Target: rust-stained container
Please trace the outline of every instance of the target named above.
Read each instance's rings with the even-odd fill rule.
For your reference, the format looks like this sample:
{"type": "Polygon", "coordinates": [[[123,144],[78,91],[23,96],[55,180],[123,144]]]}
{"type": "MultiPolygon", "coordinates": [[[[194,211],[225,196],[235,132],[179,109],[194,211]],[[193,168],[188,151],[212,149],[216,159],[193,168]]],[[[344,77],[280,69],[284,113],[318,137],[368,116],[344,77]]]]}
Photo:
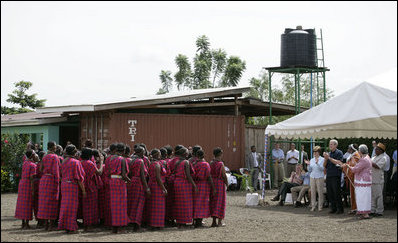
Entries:
{"type": "MultiPolygon", "coordinates": [[[[155,114],[121,113],[112,113],[109,118],[109,130],[106,135],[108,147],[109,143],[118,142],[122,142],[130,145],[131,149],[135,143],[145,143],[148,149],[159,148],[169,144],[173,147],[178,144],[186,146],[201,145],[205,152],[205,157],[209,162],[213,157],[212,152],[215,147],[221,147],[224,152],[223,158],[226,166],[233,170],[237,170],[241,167],[244,167],[244,149],[245,147],[244,116],[199,115],[155,114]]],[[[82,119],[82,127],[85,123],[90,124],[86,120],[82,119]]],[[[86,131],[82,129],[82,135],[86,131]]],[[[107,126],[108,129],[108,122],[104,122],[107,126]]],[[[101,148],[100,143],[97,147],[101,148]]]]}

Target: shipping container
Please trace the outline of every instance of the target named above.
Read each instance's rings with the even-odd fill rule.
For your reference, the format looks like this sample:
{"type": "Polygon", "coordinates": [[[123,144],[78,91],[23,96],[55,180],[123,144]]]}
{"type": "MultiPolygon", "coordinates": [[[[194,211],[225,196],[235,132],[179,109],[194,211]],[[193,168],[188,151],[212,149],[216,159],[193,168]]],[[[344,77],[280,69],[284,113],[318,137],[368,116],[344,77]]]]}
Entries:
{"type": "Polygon", "coordinates": [[[145,143],[148,149],[159,148],[169,144],[173,147],[178,144],[186,146],[193,146],[197,144],[201,145],[205,152],[205,159],[209,161],[213,158],[212,152],[215,147],[221,147],[224,152],[223,159],[226,166],[233,170],[237,170],[244,166],[245,133],[244,116],[210,115],[160,114],[120,113],[85,113],[81,115],[81,134],[82,144],[86,138],[92,139],[95,147],[102,148],[106,148],[110,143],[121,142],[128,144],[132,149],[135,143],[145,143]],[[103,132],[99,128],[103,127],[103,132]]]}

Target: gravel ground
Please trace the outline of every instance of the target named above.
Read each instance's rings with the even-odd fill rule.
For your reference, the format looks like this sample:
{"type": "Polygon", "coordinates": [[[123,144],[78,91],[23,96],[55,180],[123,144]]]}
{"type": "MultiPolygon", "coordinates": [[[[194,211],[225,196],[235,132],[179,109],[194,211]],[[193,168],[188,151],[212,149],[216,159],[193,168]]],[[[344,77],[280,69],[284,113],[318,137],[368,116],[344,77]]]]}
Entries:
{"type": "MultiPolygon", "coordinates": [[[[205,221],[206,227],[199,229],[189,229],[179,230],[175,228],[167,228],[160,231],[146,231],[135,233],[128,227],[125,233],[114,235],[109,228],[98,228],[93,232],[85,233],[80,228],[78,234],[68,235],[63,231],[57,231],[47,232],[42,229],[20,230],[21,221],[14,218],[15,207],[17,194],[1,194],[1,241],[49,241],[53,242],[68,241],[282,241],[392,241],[397,242],[397,210],[386,210],[384,216],[365,220],[358,220],[355,216],[343,215],[328,215],[328,208],[320,212],[310,212],[308,208],[295,208],[291,205],[278,206],[269,200],[276,194],[275,190],[267,190],[265,200],[269,204],[265,206],[245,207],[245,192],[228,192],[227,199],[227,205],[225,222],[227,226],[218,228],[210,228],[211,218],[205,221]]],[[[30,225],[35,226],[35,220],[30,225]]]]}

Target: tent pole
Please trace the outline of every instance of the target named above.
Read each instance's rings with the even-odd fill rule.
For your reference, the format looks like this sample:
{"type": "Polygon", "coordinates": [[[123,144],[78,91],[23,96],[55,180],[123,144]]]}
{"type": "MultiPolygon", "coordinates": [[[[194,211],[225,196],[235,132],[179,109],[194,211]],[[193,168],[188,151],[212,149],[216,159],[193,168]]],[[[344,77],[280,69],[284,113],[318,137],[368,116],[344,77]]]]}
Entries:
{"type": "MultiPolygon", "coordinates": [[[[310,110],[312,107],[312,97],[313,91],[312,93],[313,89],[313,76],[311,71],[310,76],[310,87],[311,85],[310,90],[310,110]]],[[[310,154],[309,158],[313,159],[312,158],[313,151],[313,139],[311,135],[310,142],[311,140],[310,149],[310,154]]]]}
{"type": "Polygon", "coordinates": [[[268,134],[265,134],[265,139],[264,152],[265,150],[264,154],[264,158],[263,177],[262,196],[263,201],[264,200],[265,194],[265,186],[266,172],[267,156],[268,140],[268,134]]]}

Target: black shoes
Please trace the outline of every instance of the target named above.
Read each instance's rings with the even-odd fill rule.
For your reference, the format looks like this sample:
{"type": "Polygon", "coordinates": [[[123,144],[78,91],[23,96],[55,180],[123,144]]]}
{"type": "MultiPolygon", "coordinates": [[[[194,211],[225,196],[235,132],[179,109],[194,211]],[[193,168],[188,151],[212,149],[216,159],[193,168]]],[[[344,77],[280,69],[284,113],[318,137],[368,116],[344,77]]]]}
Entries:
{"type": "Polygon", "coordinates": [[[295,206],[295,208],[301,207],[304,205],[301,203],[302,202],[296,201],[295,206]]]}
{"type": "Polygon", "coordinates": [[[336,214],[343,214],[345,212],[342,210],[338,210],[337,209],[336,214]]]}
{"type": "Polygon", "coordinates": [[[272,201],[279,201],[279,196],[275,196],[275,197],[270,200],[272,201]]]}
{"type": "Polygon", "coordinates": [[[278,204],[280,206],[284,206],[284,201],[281,200],[278,204]]]}

